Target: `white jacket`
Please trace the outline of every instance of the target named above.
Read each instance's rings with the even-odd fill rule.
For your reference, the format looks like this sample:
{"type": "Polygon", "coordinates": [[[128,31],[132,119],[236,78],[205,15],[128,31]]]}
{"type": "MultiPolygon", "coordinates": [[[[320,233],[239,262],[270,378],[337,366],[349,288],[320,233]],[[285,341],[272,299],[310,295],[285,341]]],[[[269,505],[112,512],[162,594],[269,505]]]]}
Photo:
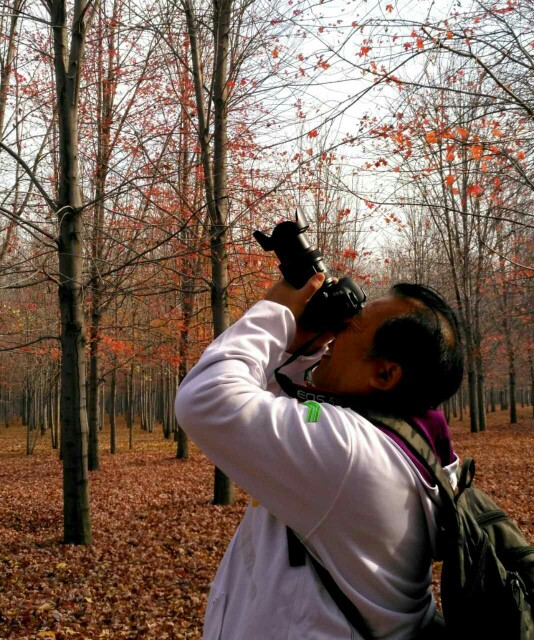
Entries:
{"type": "MultiPolygon", "coordinates": [[[[295,319],[286,307],[262,300],[210,345],[180,386],[176,400],[177,422],[220,469],[262,504],[250,505],[226,552],[211,589],[207,607],[204,630],[204,640],[347,640],[358,637],[318,580],[310,564],[294,569],[288,563],[286,524],[297,533],[363,615],[376,638],[408,639],[432,618],[435,608],[431,590],[431,553],[436,537],[435,510],[439,500],[437,489],[426,484],[409,458],[384,434],[353,411],[324,403],[316,422],[310,421],[309,408],[282,394],[272,377],[274,369],[288,357],[285,350],[295,334],[295,319]]],[[[457,462],[446,469],[452,478],[457,462]]]]}

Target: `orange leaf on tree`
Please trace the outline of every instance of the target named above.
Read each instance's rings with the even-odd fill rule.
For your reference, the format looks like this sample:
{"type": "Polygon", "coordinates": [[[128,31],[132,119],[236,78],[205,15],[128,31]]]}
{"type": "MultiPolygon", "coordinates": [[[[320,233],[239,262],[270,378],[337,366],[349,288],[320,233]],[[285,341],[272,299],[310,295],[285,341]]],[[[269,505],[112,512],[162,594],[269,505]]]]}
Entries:
{"type": "Polygon", "coordinates": [[[482,158],[483,146],[479,144],[476,144],[471,147],[471,152],[473,156],[474,159],[478,159],[482,158]]]}
{"type": "Polygon", "coordinates": [[[477,197],[483,194],[485,192],[484,191],[480,186],[476,184],[473,184],[467,187],[467,195],[470,196],[477,197]]]}

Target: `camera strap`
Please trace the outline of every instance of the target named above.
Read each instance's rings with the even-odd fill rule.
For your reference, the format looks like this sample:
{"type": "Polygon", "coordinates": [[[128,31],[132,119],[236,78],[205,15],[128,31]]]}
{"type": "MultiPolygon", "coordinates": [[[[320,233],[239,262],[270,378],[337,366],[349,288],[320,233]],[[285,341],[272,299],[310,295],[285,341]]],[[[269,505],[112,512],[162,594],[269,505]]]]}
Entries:
{"type": "MultiPolygon", "coordinates": [[[[287,366],[293,362],[299,357],[305,354],[308,347],[315,341],[319,334],[318,334],[301,347],[287,360],[279,367],[275,369],[274,374],[277,381],[282,390],[289,396],[295,398],[300,402],[313,401],[320,403],[327,403],[347,408],[352,408],[356,403],[356,399],[353,395],[345,394],[335,394],[327,390],[322,390],[309,383],[299,384],[295,383],[286,375],[281,373],[281,369],[287,366]]],[[[317,361],[306,370],[305,377],[320,363],[317,361]]]]}

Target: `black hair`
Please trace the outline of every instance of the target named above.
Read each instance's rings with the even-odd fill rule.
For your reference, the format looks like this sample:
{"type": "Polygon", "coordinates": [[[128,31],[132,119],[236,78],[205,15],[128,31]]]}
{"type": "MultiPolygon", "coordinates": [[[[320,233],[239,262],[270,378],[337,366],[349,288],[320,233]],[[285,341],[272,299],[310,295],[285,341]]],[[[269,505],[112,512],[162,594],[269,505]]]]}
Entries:
{"type": "Polygon", "coordinates": [[[402,367],[402,379],[395,389],[387,393],[388,408],[394,413],[405,415],[414,415],[436,407],[454,394],[460,386],[463,375],[463,351],[459,325],[455,313],[438,292],[431,288],[420,284],[398,283],[391,288],[390,293],[394,296],[414,302],[412,311],[400,316],[385,320],[375,334],[370,355],[383,358],[398,364],[402,367]]]}

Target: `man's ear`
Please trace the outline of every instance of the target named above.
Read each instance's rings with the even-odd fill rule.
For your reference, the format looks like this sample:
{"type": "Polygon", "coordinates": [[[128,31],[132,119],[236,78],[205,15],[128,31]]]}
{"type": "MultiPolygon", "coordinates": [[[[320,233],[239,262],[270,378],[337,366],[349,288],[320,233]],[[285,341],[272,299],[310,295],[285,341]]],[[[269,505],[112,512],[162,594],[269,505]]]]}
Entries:
{"type": "Polygon", "coordinates": [[[385,360],[379,360],[375,370],[370,380],[370,383],[373,388],[380,391],[389,391],[395,388],[400,382],[402,378],[402,367],[397,363],[385,360]]]}

